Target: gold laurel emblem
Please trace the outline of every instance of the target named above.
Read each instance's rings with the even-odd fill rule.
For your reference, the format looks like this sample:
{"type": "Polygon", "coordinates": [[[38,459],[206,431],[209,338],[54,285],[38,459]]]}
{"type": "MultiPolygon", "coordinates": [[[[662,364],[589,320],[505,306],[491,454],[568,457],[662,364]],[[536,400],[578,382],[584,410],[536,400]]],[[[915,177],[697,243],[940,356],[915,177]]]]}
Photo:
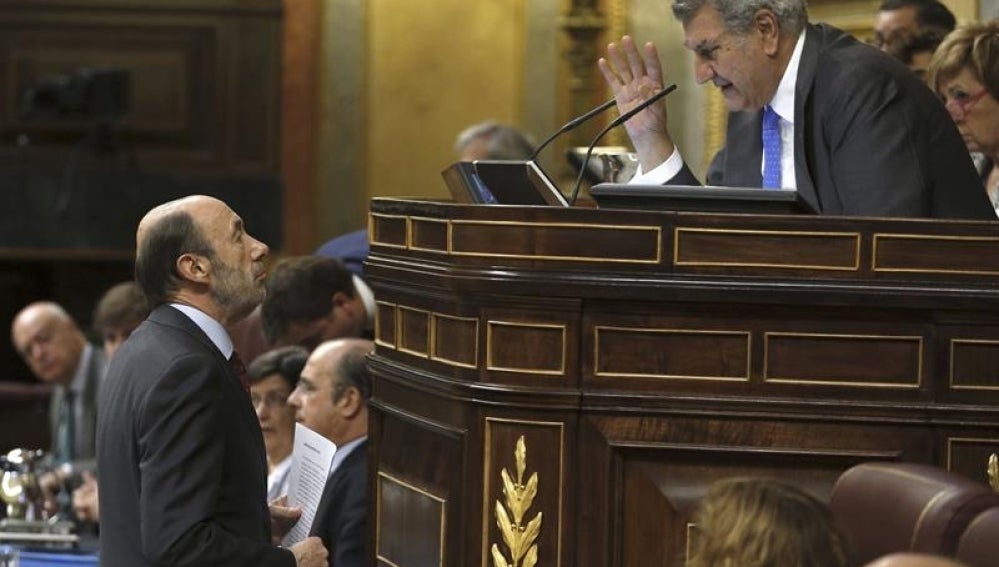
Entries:
{"type": "Polygon", "coordinates": [[[994,491],[999,492],[999,455],[995,453],[990,455],[988,462],[987,471],[989,482],[994,491]]]}
{"type": "Polygon", "coordinates": [[[495,514],[497,524],[510,555],[509,561],[495,542],[491,549],[494,567],[535,567],[538,559],[538,547],[535,542],[540,532],[542,521],[542,513],[538,512],[531,520],[524,524],[524,517],[532,505],[538,489],[538,477],[535,471],[524,485],[523,479],[526,468],[527,452],[524,436],[520,436],[517,441],[514,454],[516,463],[517,477],[515,483],[505,467],[501,472],[505,504],[496,499],[495,514]]]}

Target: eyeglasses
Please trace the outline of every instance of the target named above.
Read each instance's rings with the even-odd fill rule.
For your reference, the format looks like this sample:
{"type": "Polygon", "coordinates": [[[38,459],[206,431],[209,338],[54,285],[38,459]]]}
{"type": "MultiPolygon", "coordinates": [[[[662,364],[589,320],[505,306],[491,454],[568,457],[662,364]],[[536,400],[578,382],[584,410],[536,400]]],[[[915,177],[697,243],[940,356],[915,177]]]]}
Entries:
{"type": "Polygon", "coordinates": [[[953,91],[950,95],[943,95],[942,99],[945,107],[950,111],[955,120],[960,120],[964,118],[969,108],[982,98],[989,92],[984,88],[976,94],[970,95],[960,90],[953,91]]]}
{"type": "Polygon", "coordinates": [[[251,393],[250,399],[253,407],[256,408],[262,403],[266,407],[272,408],[284,406],[287,402],[289,395],[278,393],[280,392],[270,392],[263,397],[251,393]]]}

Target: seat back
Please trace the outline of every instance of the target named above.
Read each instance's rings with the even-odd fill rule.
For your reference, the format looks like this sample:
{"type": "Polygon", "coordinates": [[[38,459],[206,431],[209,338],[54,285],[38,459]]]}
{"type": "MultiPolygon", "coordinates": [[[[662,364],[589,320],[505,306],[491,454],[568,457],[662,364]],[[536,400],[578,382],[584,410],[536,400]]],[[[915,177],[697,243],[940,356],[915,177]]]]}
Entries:
{"type": "Polygon", "coordinates": [[[999,497],[988,486],[933,466],[908,463],[864,463],[847,470],[837,480],[830,499],[830,506],[836,519],[847,534],[859,565],[890,553],[907,551],[954,556],[959,538],[974,517],[986,509],[999,504],[999,497]]]}
{"type": "Polygon", "coordinates": [[[993,567],[999,563],[999,508],[990,508],[974,518],[960,538],[957,549],[956,558],[971,567],[993,567]]]}

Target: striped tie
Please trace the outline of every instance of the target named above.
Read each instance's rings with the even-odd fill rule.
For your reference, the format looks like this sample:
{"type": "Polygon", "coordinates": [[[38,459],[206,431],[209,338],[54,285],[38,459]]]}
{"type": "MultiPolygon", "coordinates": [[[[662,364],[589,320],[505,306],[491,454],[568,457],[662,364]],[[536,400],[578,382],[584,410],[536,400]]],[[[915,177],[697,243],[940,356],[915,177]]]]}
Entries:
{"type": "Polygon", "coordinates": [[[768,105],[764,108],[762,130],[762,137],[764,157],[763,178],[762,187],[769,189],[781,189],[781,143],[779,123],[780,116],[768,105]]]}

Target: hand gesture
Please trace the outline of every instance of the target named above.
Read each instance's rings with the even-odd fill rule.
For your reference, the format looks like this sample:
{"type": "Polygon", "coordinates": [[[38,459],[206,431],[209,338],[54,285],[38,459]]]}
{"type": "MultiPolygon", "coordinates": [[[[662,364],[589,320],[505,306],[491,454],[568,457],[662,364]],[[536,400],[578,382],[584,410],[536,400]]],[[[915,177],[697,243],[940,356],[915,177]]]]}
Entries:
{"type": "Polygon", "coordinates": [[[72,503],[73,509],[78,519],[84,521],[99,522],[99,515],[98,484],[92,473],[85,471],[82,474],[83,480],[82,484],[73,492],[72,499],[72,503]]]}
{"type": "MultiPolygon", "coordinates": [[[[619,113],[623,114],[662,89],[664,85],[661,63],[655,46],[651,43],[646,43],[641,54],[631,37],[625,35],[619,43],[609,43],[606,58],[599,58],[598,65],[617,102],[619,113]]],[[[639,113],[624,124],[638,155],[643,170],[647,172],[664,162],[673,152],[675,147],[669,134],[666,105],[657,103],[639,113]]]]}
{"type": "Polygon", "coordinates": [[[303,512],[300,507],[287,507],[287,496],[283,495],[269,503],[271,522],[272,543],[278,546],[285,536],[297,522],[303,512]]]}

